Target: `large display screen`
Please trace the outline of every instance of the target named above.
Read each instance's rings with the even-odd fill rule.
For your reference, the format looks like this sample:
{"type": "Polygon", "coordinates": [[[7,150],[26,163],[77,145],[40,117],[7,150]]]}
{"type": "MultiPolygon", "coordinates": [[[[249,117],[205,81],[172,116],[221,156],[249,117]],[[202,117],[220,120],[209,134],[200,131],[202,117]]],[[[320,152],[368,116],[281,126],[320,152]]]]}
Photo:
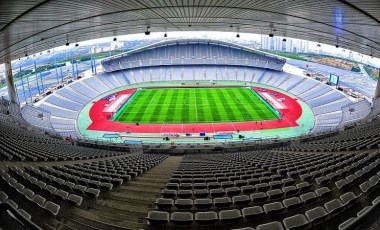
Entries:
{"type": "Polygon", "coordinates": [[[339,81],[339,76],[332,74],[330,74],[330,80],[329,78],[330,84],[331,85],[338,85],[339,81]]]}

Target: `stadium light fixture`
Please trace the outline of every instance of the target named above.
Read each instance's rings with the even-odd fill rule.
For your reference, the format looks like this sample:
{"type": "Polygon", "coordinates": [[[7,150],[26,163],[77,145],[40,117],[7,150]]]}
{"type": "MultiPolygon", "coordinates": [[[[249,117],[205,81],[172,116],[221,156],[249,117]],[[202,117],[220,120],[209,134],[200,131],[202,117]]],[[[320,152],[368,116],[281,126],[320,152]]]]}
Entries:
{"type": "Polygon", "coordinates": [[[150,26],[147,26],[147,30],[145,31],[145,35],[150,35],[150,31],[149,30],[150,26]]]}
{"type": "Polygon", "coordinates": [[[269,33],[269,37],[274,37],[273,30],[271,27],[271,32],[269,33]]]}

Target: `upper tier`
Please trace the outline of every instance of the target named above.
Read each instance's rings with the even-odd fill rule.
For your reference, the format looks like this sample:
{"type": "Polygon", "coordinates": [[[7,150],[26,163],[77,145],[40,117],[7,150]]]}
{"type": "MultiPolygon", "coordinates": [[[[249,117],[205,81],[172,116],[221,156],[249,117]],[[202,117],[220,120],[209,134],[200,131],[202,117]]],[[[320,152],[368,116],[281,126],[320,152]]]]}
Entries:
{"type": "Polygon", "coordinates": [[[275,70],[282,70],[286,60],[282,58],[253,49],[231,43],[220,41],[201,39],[184,39],[180,40],[173,40],[165,41],[153,44],[103,60],[101,63],[105,72],[111,72],[119,70],[141,67],[156,66],[183,65],[218,65],[241,66],[246,66],[263,68],[275,70]]]}

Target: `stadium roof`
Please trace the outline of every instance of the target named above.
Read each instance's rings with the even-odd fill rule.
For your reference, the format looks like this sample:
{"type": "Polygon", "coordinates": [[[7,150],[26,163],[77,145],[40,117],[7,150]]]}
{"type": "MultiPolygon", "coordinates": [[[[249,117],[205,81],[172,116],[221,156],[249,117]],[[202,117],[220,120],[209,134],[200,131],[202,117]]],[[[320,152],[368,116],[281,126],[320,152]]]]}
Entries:
{"type": "Polygon", "coordinates": [[[209,31],[224,31],[266,34],[273,32],[274,35],[304,39],[333,45],[337,43],[342,47],[366,54],[380,55],[380,0],[322,0],[318,1],[306,0],[265,0],[261,1],[245,0],[156,0],[152,1],[144,0],[81,0],[77,1],[69,0],[1,0],[0,5],[0,63],[10,59],[14,59],[24,56],[25,52],[32,53],[63,45],[67,42],[73,43],[91,39],[126,34],[143,33],[150,25],[150,31],[192,31],[196,30],[209,31]]]}

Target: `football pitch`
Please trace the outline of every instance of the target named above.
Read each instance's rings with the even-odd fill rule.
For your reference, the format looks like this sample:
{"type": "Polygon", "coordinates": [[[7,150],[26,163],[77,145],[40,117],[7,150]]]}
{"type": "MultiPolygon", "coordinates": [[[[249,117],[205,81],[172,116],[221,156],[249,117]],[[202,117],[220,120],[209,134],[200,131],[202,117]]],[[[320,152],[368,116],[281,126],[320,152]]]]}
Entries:
{"type": "Polygon", "coordinates": [[[168,124],[189,123],[211,123],[234,122],[272,120],[280,117],[279,113],[251,88],[237,87],[239,88],[173,88],[143,89],[137,90],[125,104],[117,111],[112,120],[120,122],[130,123],[153,124],[160,124],[164,123],[168,124]]]}

